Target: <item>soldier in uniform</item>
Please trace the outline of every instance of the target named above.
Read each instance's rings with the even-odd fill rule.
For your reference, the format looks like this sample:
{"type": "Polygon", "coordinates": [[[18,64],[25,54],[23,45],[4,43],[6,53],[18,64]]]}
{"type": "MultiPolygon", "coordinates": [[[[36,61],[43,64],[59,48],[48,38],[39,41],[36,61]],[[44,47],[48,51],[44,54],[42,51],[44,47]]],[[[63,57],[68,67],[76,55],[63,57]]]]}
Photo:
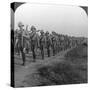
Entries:
{"type": "Polygon", "coordinates": [[[30,49],[30,38],[28,29],[28,25],[26,26],[25,35],[27,36],[26,39],[26,45],[25,43],[26,50],[27,55],[28,54],[30,49]]]}
{"type": "Polygon", "coordinates": [[[31,31],[33,32],[30,33],[31,45],[31,50],[33,55],[33,59],[35,62],[36,58],[36,50],[39,45],[39,37],[36,32],[37,32],[35,27],[33,26],[31,26],[31,31]]]}
{"type": "Polygon", "coordinates": [[[42,30],[39,32],[41,33],[39,41],[40,43],[40,47],[42,59],[44,59],[44,50],[45,42],[45,38],[44,31],[42,30]]]}
{"type": "Polygon", "coordinates": [[[59,33],[58,37],[59,43],[59,53],[61,50],[61,38],[59,33]]]}
{"type": "Polygon", "coordinates": [[[22,66],[23,65],[25,65],[25,58],[24,45],[24,39],[23,34],[24,36],[24,31],[23,26],[24,26],[21,21],[20,23],[19,21],[18,25],[19,29],[18,36],[18,41],[21,54],[23,62],[22,66]]]}
{"type": "Polygon", "coordinates": [[[47,30],[45,36],[46,34],[46,45],[48,57],[50,57],[50,52],[51,40],[50,36],[48,31],[47,30]]]}
{"type": "Polygon", "coordinates": [[[52,43],[53,55],[54,57],[56,53],[56,48],[57,50],[56,45],[57,44],[56,39],[55,33],[56,32],[52,31],[52,39],[51,37],[52,43]]]}
{"type": "Polygon", "coordinates": [[[59,45],[60,47],[59,37],[57,33],[55,33],[56,41],[56,53],[59,53],[59,48],[60,50],[59,45]]]}
{"type": "Polygon", "coordinates": [[[19,46],[18,41],[18,30],[17,28],[14,32],[14,45],[15,53],[20,54],[19,46]]]}

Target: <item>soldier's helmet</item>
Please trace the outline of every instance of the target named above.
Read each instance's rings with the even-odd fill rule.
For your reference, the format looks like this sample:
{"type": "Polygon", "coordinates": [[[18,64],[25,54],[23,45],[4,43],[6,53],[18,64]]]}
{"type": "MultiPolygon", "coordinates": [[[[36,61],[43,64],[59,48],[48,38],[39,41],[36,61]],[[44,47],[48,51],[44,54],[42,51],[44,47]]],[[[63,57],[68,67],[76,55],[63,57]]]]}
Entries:
{"type": "Polygon", "coordinates": [[[18,27],[23,27],[25,25],[21,22],[19,22],[18,25],[18,27]]]}
{"type": "Polygon", "coordinates": [[[35,26],[31,26],[31,31],[36,31],[36,30],[35,26]]]}
{"type": "Polygon", "coordinates": [[[48,30],[47,32],[46,30],[46,34],[49,34],[48,30]]]}
{"type": "Polygon", "coordinates": [[[56,31],[52,31],[52,34],[56,33],[54,32],[56,31]]]}
{"type": "Polygon", "coordinates": [[[39,32],[42,34],[44,34],[44,31],[42,30],[39,32]]]}

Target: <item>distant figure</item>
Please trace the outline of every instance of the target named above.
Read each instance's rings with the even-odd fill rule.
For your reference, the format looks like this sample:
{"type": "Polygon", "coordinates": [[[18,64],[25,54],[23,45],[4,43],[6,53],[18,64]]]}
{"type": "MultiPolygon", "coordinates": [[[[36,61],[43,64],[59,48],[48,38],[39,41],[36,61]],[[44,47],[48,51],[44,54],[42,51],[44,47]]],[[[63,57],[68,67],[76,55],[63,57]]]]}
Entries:
{"type": "Polygon", "coordinates": [[[39,32],[41,33],[39,43],[40,41],[40,47],[42,59],[44,59],[44,52],[45,42],[45,38],[44,31],[42,30],[39,32]]]}
{"type": "Polygon", "coordinates": [[[56,46],[57,48],[57,40],[55,39],[57,39],[55,35],[55,33],[56,32],[52,31],[52,35],[51,40],[52,40],[52,44],[53,56],[55,56],[55,55],[57,51],[55,50],[57,50],[56,46]]]}
{"type": "Polygon", "coordinates": [[[48,31],[47,30],[45,35],[46,37],[46,45],[48,57],[50,57],[50,52],[51,40],[50,36],[48,31]]]}

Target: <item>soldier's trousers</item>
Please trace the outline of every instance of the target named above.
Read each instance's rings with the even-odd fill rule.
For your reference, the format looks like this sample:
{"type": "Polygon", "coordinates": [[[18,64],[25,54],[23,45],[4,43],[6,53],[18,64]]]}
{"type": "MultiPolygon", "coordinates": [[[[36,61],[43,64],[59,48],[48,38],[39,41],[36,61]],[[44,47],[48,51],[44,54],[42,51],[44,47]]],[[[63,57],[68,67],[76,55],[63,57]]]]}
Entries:
{"type": "Polygon", "coordinates": [[[47,45],[47,52],[49,58],[50,56],[50,45],[47,45]]]}
{"type": "Polygon", "coordinates": [[[22,50],[25,49],[21,46],[20,45],[21,56],[22,54],[23,65],[25,65],[25,52],[22,50]]]}
{"type": "Polygon", "coordinates": [[[33,57],[34,62],[36,58],[35,49],[35,45],[33,44],[32,43],[31,48],[33,56],[33,57]]]}
{"type": "Polygon", "coordinates": [[[57,49],[57,47],[56,42],[53,42],[52,44],[53,56],[55,56],[57,49]]]}
{"type": "Polygon", "coordinates": [[[53,55],[54,57],[56,53],[56,52],[54,43],[53,45],[52,43],[53,55]]]}
{"type": "Polygon", "coordinates": [[[44,45],[40,45],[41,53],[42,59],[44,59],[44,45]]]}
{"type": "Polygon", "coordinates": [[[18,38],[17,40],[16,38],[15,44],[14,48],[15,46],[15,53],[16,53],[20,54],[19,42],[18,38]]]}

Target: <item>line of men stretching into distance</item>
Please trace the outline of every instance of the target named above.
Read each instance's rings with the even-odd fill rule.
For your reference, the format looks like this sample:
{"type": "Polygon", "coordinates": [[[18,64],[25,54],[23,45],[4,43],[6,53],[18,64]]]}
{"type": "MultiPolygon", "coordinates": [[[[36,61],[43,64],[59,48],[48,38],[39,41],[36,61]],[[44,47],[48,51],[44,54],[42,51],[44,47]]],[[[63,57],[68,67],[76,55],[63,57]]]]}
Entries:
{"type": "Polygon", "coordinates": [[[47,51],[47,54],[49,58],[51,54],[50,55],[50,51],[51,49],[54,57],[57,53],[58,53],[63,50],[65,50],[69,48],[75,47],[81,43],[83,39],[81,38],[71,37],[67,35],[65,35],[59,34],[53,31],[52,31],[51,35],[48,31],[44,32],[43,30],[38,30],[34,27],[36,26],[31,26],[30,30],[28,30],[28,26],[27,24],[26,29],[22,28],[24,27],[24,24],[21,22],[19,22],[18,25],[19,29],[15,30],[14,33],[14,51],[15,55],[16,53],[20,54],[21,52],[22,61],[23,61],[22,65],[25,65],[26,59],[26,53],[30,53],[28,52],[32,51],[33,58],[33,62],[37,61],[36,60],[36,55],[37,49],[40,49],[41,53],[42,60],[44,60],[45,50],[47,51]],[[39,32],[40,34],[40,35],[38,34],[39,32]]]}

